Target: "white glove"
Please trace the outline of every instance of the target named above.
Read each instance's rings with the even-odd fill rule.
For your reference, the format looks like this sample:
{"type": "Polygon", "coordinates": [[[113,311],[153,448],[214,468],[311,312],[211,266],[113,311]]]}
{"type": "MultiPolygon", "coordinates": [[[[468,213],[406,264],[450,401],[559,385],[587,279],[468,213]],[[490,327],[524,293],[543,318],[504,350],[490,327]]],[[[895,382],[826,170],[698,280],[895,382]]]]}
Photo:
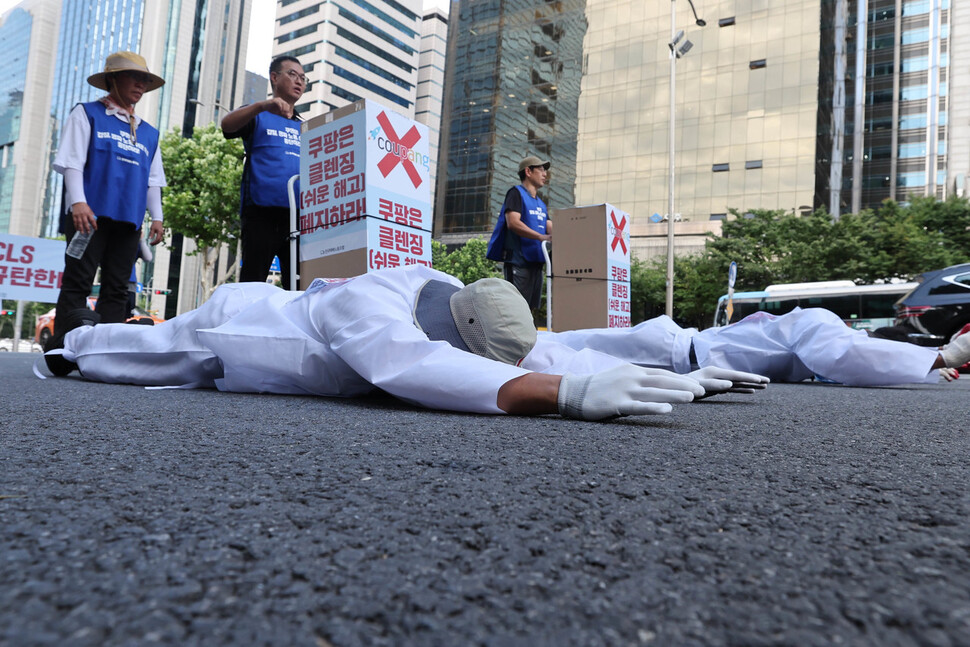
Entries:
{"type": "Polygon", "coordinates": [[[625,364],[591,375],[581,375],[567,374],[562,377],[558,393],[558,407],[560,414],[565,417],[593,421],[617,416],[668,413],[672,410],[671,402],[686,403],[704,394],[704,388],[693,379],[660,369],[651,369],[625,364]]]}
{"type": "Polygon", "coordinates": [[[947,368],[958,368],[970,360],[970,334],[965,334],[959,336],[943,347],[940,353],[947,368]]]}
{"type": "Polygon", "coordinates": [[[765,389],[770,382],[769,378],[756,374],[711,366],[687,374],[687,376],[697,380],[705,390],[705,394],[700,397],[708,397],[724,393],[752,393],[756,390],[765,389]]]}
{"type": "Polygon", "coordinates": [[[947,382],[951,382],[959,378],[959,371],[955,368],[940,368],[939,371],[940,376],[944,378],[947,382]]]}

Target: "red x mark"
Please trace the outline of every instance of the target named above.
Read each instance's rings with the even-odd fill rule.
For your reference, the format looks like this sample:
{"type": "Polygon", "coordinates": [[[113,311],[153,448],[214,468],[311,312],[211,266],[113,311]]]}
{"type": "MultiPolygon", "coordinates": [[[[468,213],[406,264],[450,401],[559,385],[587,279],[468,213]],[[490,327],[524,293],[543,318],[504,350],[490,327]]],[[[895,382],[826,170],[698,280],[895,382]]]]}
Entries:
{"type": "Polygon", "coordinates": [[[611,212],[611,217],[615,230],[614,237],[611,244],[611,248],[615,251],[618,244],[620,245],[624,254],[627,254],[627,246],[622,236],[624,230],[627,222],[625,214],[621,221],[617,223],[615,212],[611,212]]]}
{"type": "MultiPolygon", "coordinates": [[[[385,113],[383,111],[377,116],[377,120],[383,129],[388,139],[391,143],[410,150],[420,139],[420,134],[415,125],[402,137],[398,137],[385,113]]],[[[416,168],[411,160],[400,157],[389,151],[377,165],[385,179],[399,162],[403,165],[415,188],[421,184],[422,180],[416,168]]]]}

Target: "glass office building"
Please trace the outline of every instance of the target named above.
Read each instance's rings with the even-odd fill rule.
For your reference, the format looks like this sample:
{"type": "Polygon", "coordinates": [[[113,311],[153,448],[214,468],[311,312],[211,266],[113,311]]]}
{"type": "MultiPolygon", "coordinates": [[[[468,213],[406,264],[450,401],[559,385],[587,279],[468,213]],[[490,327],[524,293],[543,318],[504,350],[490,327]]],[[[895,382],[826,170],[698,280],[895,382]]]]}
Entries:
{"type": "Polygon", "coordinates": [[[829,181],[830,199],[826,205],[834,214],[876,206],[887,197],[903,202],[913,195],[945,197],[956,189],[955,177],[948,183],[949,137],[948,103],[954,98],[965,100],[959,81],[950,93],[950,0],[871,0],[867,2],[843,1],[823,4],[823,24],[830,25],[834,34],[845,34],[844,44],[837,39],[831,46],[823,42],[823,53],[832,55],[823,59],[823,85],[833,86],[833,123],[839,123],[838,90],[844,86],[844,129],[834,128],[831,140],[843,136],[842,144],[834,140],[830,158],[837,161],[829,177],[819,176],[819,181],[829,181]],[[834,77],[831,83],[825,76],[830,70],[834,77]]]}
{"type": "MultiPolygon", "coordinates": [[[[95,100],[106,93],[86,83],[88,77],[103,70],[105,60],[109,54],[120,50],[139,51],[145,4],[145,0],[101,0],[97,3],[78,0],[65,0],[62,5],[56,61],[54,67],[52,96],[50,109],[51,161],[57,148],[62,125],[76,103],[95,100]]],[[[61,210],[61,175],[49,170],[48,187],[45,199],[41,236],[57,237],[61,210]]]]}
{"type": "Polygon", "coordinates": [[[698,26],[687,2],[651,3],[591,1],[586,70],[581,95],[576,197],[579,204],[610,202],[632,214],[632,248],[640,258],[666,255],[666,222],[670,196],[671,10],[676,31],[685,31],[676,48],[693,45],[676,60],[674,91],[674,218],[677,222],[678,252],[701,248],[707,231],[718,232],[731,207],[742,210],[760,208],[795,210],[813,206],[820,33],[819,0],[795,0],[783,3],[696,2],[697,8],[707,26],[698,26]]]}
{"type": "Polygon", "coordinates": [[[539,193],[551,208],[574,205],[579,98],[583,64],[583,41],[587,31],[586,0],[539,2],[524,0],[470,0],[452,12],[449,39],[449,71],[447,77],[435,226],[435,235],[445,241],[461,241],[475,235],[489,234],[509,188],[518,183],[518,162],[530,153],[552,161],[548,185],[539,193]]]}
{"type": "Polygon", "coordinates": [[[428,126],[429,130],[429,149],[431,158],[430,177],[430,193],[433,202],[436,189],[444,81],[446,67],[448,20],[447,7],[439,7],[426,2],[421,24],[421,40],[414,115],[415,120],[428,126]]]}
{"type": "MultiPolygon", "coordinates": [[[[609,202],[633,214],[633,248],[641,258],[666,254],[666,218],[670,193],[671,19],[692,47],[676,60],[674,92],[674,208],[679,252],[702,247],[706,232],[716,232],[731,210],[780,209],[801,214],[821,206],[837,214],[875,206],[888,196],[902,201],[913,195],[963,194],[970,165],[970,104],[966,99],[970,73],[949,64],[961,50],[970,57],[970,40],[959,27],[970,26],[970,7],[951,7],[951,0],[792,0],[788,2],[699,0],[694,4],[707,25],[698,26],[687,2],[646,3],[635,0],[586,0],[584,4],[464,0],[453,23],[451,73],[446,91],[447,163],[439,173],[448,190],[437,206],[443,234],[450,243],[490,229],[514,168],[511,160],[526,147],[553,158],[550,207],[609,202]],[[566,78],[557,83],[556,129],[548,133],[557,144],[546,149],[533,112],[503,121],[513,95],[535,91],[540,85],[519,82],[521,69],[533,62],[520,34],[524,24],[574,15],[581,40],[556,40],[561,70],[577,70],[576,119],[564,119],[566,78]]],[[[537,59],[540,40],[532,38],[537,59]]]]}
{"type": "Polygon", "coordinates": [[[0,60],[4,61],[0,76],[0,232],[10,232],[15,174],[17,169],[14,159],[14,149],[20,137],[28,59],[33,19],[29,13],[21,9],[14,9],[0,27],[0,60]]]}

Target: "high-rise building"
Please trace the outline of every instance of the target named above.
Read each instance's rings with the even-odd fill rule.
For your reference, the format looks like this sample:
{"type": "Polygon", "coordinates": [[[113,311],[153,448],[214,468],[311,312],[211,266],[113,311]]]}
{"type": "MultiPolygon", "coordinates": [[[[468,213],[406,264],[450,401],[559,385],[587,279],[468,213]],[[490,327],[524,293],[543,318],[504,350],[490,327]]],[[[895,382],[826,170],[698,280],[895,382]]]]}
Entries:
{"type": "MultiPolygon", "coordinates": [[[[61,126],[76,103],[92,101],[106,93],[87,84],[88,76],[101,71],[107,55],[118,50],[140,51],[146,0],[104,0],[100,2],[83,2],[62,0],[60,21],[58,25],[50,106],[45,112],[50,117],[45,129],[49,144],[47,157],[42,168],[47,180],[44,202],[44,210],[39,231],[42,236],[57,236],[61,210],[61,176],[51,170],[50,165],[58,146],[61,126]]],[[[152,58],[146,56],[150,69],[161,75],[152,58]]],[[[149,115],[143,102],[137,109],[141,115],[149,115]]]]}
{"type": "Polygon", "coordinates": [[[820,86],[832,91],[830,97],[820,97],[820,108],[831,108],[833,128],[819,140],[831,144],[831,150],[819,149],[819,158],[832,160],[829,178],[820,173],[817,181],[821,189],[828,182],[829,200],[823,203],[834,214],[875,206],[888,197],[902,202],[914,194],[943,198],[962,188],[967,171],[967,120],[948,118],[964,113],[970,88],[966,71],[950,64],[970,41],[966,36],[951,39],[951,26],[962,18],[964,29],[970,22],[950,7],[950,0],[868,0],[840,0],[822,3],[822,29],[836,35],[832,45],[824,41],[820,86]],[[951,145],[956,147],[957,156],[952,154],[951,145]]]}
{"type": "Polygon", "coordinates": [[[443,163],[439,171],[439,227],[451,243],[490,231],[514,168],[515,154],[528,150],[553,160],[547,199],[551,207],[610,202],[633,215],[633,249],[641,259],[666,254],[666,218],[670,193],[671,11],[676,31],[685,31],[676,46],[693,45],[676,59],[674,74],[674,210],[679,252],[699,249],[708,231],[718,232],[730,209],[780,209],[802,213],[821,206],[837,214],[877,205],[887,196],[903,201],[913,194],[944,196],[965,191],[970,155],[969,73],[950,62],[970,50],[970,7],[951,7],[950,0],[803,0],[738,3],[731,0],[698,0],[694,4],[707,26],[698,26],[688,2],[647,3],[636,0],[591,0],[562,3],[464,0],[453,14],[446,95],[443,163]],[[552,147],[532,126],[548,113],[536,111],[531,97],[516,107],[511,101],[543,87],[542,54],[548,49],[562,73],[548,102],[555,124],[552,147]],[[551,21],[566,28],[554,31],[556,48],[548,48],[551,21]],[[571,100],[576,106],[575,120],[562,119],[571,100]],[[566,82],[575,78],[577,90],[567,102],[566,82]],[[525,75],[538,83],[514,83],[525,75]]]}
{"type": "Polygon", "coordinates": [[[0,71],[0,232],[29,236],[38,235],[45,184],[49,133],[47,126],[51,94],[50,67],[55,55],[59,3],[52,0],[27,0],[0,17],[0,60],[5,61],[0,71]]]}
{"type": "MultiPolygon", "coordinates": [[[[147,94],[141,102],[147,102],[143,111],[163,134],[174,128],[187,137],[194,127],[217,122],[230,111],[242,104],[246,82],[245,65],[252,0],[185,0],[175,3],[146,0],[145,24],[165,25],[166,28],[143,33],[141,47],[151,69],[158,69],[167,82],[159,91],[147,94]]],[[[158,246],[153,270],[155,285],[169,289],[173,297],[152,296],[153,307],[164,309],[166,319],[197,307],[205,300],[200,288],[204,260],[194,253],[194,243],[173,231],[173,254],[158,246]]],[[[216,272],[224,277],[233,250],[223,250],[216,272]]],[[[209,279],[210,285],[219,277],[209,279]]]]}
{"type": "Polygon", "coordinates": [[[422,14],[418,77],[414,118],[429,127],[429,149],[431,156],[430,179],[430,193],[433,201],[435,193],[442,110],[442,104],[447,51],[448,7],[446,2],[437,3],[426,0],[422,14]]]}
{"type": "Polygon", "coordinates": [[[363,98],[372,99],[410,117],[414,118],[421,37],[421,0],[278,0],[273,56],[290,55],[301,61],[308,78],[309,86],[297,107],[298,112],[307,117],[316,116],[363,98]]]}
{"type": "Polygon", "coordinates": [[[685,31],[676,46],[680,54],[688,41],[693,45],[674,61],[674,152],[673,217],[679,253],[702,249],[707,231],[717,233],[730,208],[808,210],[814,206],[819,94],[819,46],[824,35],[820,25],[820,0],[794,0],[782,3],[763,2],[701,1],[694,3],[706,26],[698,26],[688,2],[659,3],[588,1],[590,27],[586,43],[586,66],[581,97],[576,192],[578,204],[609,202],[632,214],[631,247],[640,259],[666,255],[667,214],[670,209],[671,13],[675,31],[685,31]]]}
{"type": "Polygon", "coordinates": [[[246,70],[246,81],[244,89],[244,95],[241,101],[240,105],[247,105],[264,100],[269,96],[269,79],[265,75],[246,70]]]}
{"type": "MultiPolygon", "coordinates": [[[[30,236],[57,236],[61,212],[61,177],[50,169],[64,120],[78,102],[94,100],[105,93],[87,84],[87,77],[102,70],[106,57],[114,51],[131,50],[144,56],[150,69],[164,78],[167,84],[157,91],[146,94],[137,107],[137,112],[164,133],[173,127],[185,135],[195,126],[214,122],[242,101],[245,80],[243,66],[247,44],[250,4],[247,0],[189,0],[173,3],[156,0],[27,0],[6,14],[0,27],[0,47],[6,63],[0,73],[0,93],[5,101],[0,110],[0,192],[0,230],[30,236]]],[[[174,257],[162,246],[156,247],[155,262],[144,269],[142,283],[171,290],[174,298],[154,295],[151,306],[169,316],[198,305],[198,257],[184,256],[193,249],[176,235],[174,257]]]]}
{"type": "Polygon", "coordinates": [[[560,0],[556,2],[470,0],[462,2],[451,13],[442,136],[436,209],[435,236],[446,243],[459,242],[476,235],[488,235],[499,212],[506,191],[517,182],[518,162],[530,153],[551,160],[550,182],[540,194],[552,208],[574,206],[579,100],[584,61],[584,41],[588,26],[585,0],[560,0]]]}

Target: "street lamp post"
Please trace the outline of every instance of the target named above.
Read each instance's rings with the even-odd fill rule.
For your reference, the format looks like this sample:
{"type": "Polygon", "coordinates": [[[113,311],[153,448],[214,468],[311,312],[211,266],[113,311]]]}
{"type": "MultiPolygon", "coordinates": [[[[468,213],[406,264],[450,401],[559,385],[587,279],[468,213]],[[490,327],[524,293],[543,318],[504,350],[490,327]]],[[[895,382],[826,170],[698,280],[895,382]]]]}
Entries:
{"type": "MultiPolygon", "coordinates": [[[[667,229],[667,263],[665,313],[669,317],[673,316],[674,254],[674,194],[675,172],[675,82],[676,60],[687,53],[694,45],[688,40],[684,40],[683,44],[678,45],[684,36],[684,32],[677,33],[675,14],[676,0],[671,0],[670,23],[671,21],[670,60],[669,123],[668,142],[669,164],[667,229]]],[[[692,0],[687,0],[695,19],[695,24],[700,27],[706,26],[706,22],[698,17],[692,0]]]]}

